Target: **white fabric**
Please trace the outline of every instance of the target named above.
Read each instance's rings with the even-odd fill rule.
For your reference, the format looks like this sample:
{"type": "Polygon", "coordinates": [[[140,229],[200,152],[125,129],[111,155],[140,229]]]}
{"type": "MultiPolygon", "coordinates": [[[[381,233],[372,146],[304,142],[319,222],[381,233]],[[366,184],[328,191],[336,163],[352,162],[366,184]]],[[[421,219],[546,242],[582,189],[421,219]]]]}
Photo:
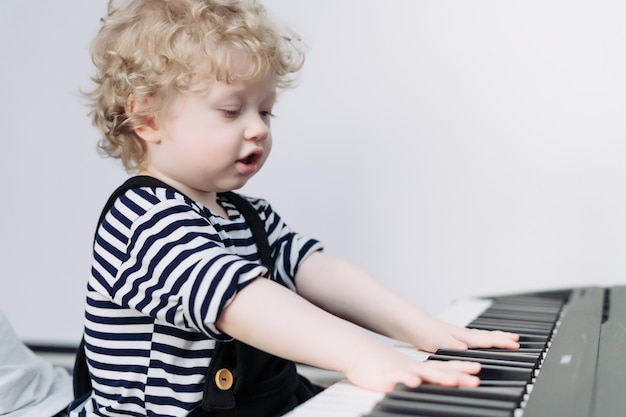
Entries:
{"type": "Polygon", "coordinates": [[[73,398],[72,381],[71,377],[65,369],[54,366],[49,362],[35,354],[23,344],[8,321],[5,315],[0,310],[0,416],[15,417],[47,417],[52,416],[65,408],[73,398]]]}

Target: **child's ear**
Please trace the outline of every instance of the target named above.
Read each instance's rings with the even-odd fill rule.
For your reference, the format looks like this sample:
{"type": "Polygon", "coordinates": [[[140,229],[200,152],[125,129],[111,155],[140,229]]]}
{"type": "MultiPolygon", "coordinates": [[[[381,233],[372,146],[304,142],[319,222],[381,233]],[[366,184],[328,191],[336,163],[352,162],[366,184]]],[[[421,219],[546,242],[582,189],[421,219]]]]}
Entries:
{"type": "Polygon", "coordinates": [[[148,97],[143,97],[139,98],[133,95],[130,95],[127,102],[126,111],[129,115],[141,115],[140,119],[141,121],[133,126],[133,129],[138,136],[147,142],[156,143],[160,142],[161,137],[160,133],[154,112],[152,111],[153,99],[148,97]]]}

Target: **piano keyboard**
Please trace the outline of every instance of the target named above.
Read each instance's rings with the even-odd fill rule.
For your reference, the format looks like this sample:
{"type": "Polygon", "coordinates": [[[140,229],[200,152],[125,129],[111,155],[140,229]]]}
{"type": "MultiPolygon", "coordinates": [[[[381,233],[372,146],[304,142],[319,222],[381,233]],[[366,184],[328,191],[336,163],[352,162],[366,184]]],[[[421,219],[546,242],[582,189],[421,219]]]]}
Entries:
{"type": "Polygon", "coordinates": [[[520,350],[479,349],[466,351],[439,350],[434,354],[423,353],[399,344],[398,349],[418,360],[468,360],[482,362],[481,386],[476,388],[449,388],[431,385],[423,385],[415,389],[399,386],[387,395],[367,391],[356,387],[344,380],[334,385],[285,416],[292,417],[398,417],[409,416],[432,417],[539,417],[547,416],[592,417],[623,416],[626,409],[626,396],[621,390],[626,378],[626,287],[616,287],[610,289],[588,288],[504,296],[460,301],[440,317],[449,322],[467,327],[510,331],[520,334],[520,350]]]}

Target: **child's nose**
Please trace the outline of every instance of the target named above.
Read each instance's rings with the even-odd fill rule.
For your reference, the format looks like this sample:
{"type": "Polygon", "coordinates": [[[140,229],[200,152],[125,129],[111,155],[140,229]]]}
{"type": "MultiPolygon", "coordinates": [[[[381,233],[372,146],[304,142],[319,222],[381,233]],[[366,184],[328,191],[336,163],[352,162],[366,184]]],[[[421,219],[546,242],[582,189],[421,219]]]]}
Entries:
{"type": "Polygon", "coordinates": [[[256,141],[265,139],[268,135],[270,130],[268,125],[266,121],[259,115],[252,117],[244,133],[244,140],[252,140],[256,141]]]}

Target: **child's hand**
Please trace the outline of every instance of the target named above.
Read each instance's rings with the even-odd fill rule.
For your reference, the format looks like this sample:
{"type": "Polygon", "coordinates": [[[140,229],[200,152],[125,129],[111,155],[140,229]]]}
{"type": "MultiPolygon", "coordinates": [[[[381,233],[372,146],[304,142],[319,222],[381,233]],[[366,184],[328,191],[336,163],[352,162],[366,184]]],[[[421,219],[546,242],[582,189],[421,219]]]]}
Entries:
{"type": "Polygon", "coordinates": [[[473,387],[478,386],[480,381],[474,374],[478,373],[480,369],[480,364],[474,362],[456,361],[434,361],[418,362],[390,348],[384,352],[375,352],[371,354],[364,352],[359,352],[358,358],[350,369],[346,373],[347,378],[354,384],[366,389],[386,393],[394,389],[397,384],[403,384],[409,387],[416,387],[423,383],[428,383],[454,387],[458,386],[473,387]]]}
{"type": "Polygon", "coordinates": [[[423,325],[419,326],[418,333],[414,343],[417,348],[424,351],[433,352],[441,348],[463,350],[470,348],[491,348],[518,349],[519,345],[517,342],[519,338],[517,334],[499,331],[491,331],[463,328],[439,321],[433,318],[423,325]]]}

